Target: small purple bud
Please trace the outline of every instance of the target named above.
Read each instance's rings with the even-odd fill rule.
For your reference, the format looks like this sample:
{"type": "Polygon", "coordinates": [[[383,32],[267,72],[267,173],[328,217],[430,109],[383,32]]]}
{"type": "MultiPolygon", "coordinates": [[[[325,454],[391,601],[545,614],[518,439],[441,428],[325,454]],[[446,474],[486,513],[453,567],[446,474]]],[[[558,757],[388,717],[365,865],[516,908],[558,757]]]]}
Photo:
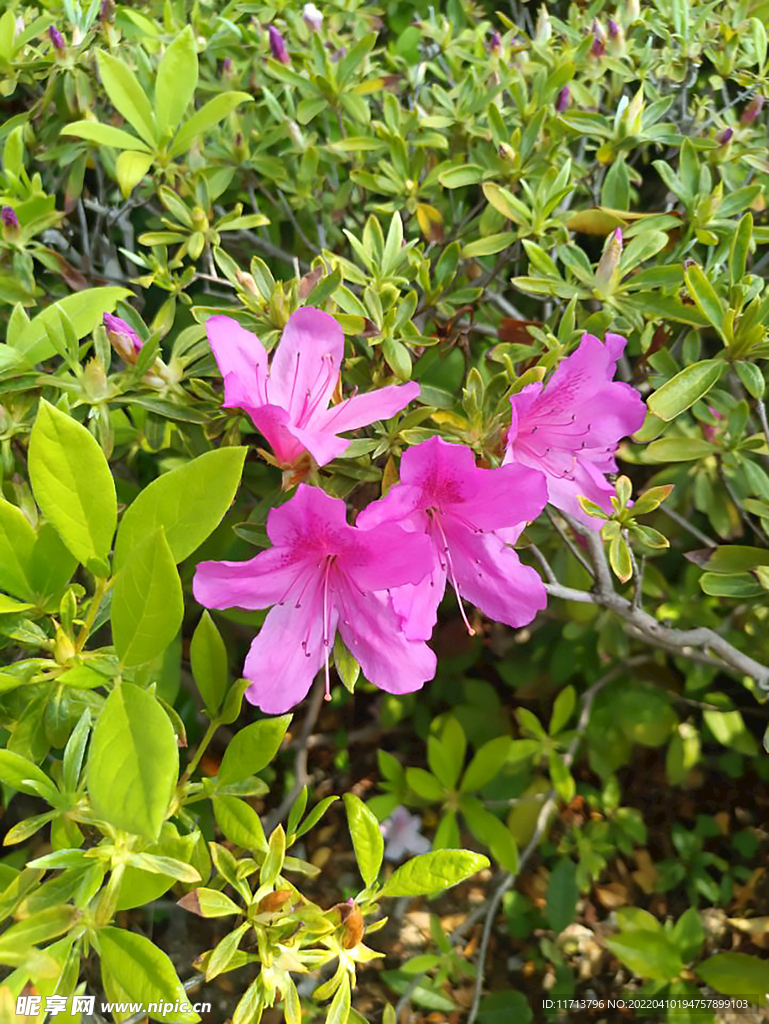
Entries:
{"type": "Polygon", "coordinates": [[[560,91],[556,100],[555,107],[557,113],[562,113],[567,109],[571,102],[571,94],[568,85],[565,85],[560,91]]]}
{"type": "Polygon", "coordinates": [[[732,128],[727,128],[718,138],[718,142],[722,145],[726,145],[732,138],[734,133],[732,128]]]}
{"type": "Polygon", "coordinates": [[[113,0],[102,0],[101,9],[101,20],[108,22],[114,21],[115,8],[113,0]]]}
{"type": "Polygon", "coordinates": [[[274,59],[285,65],[290,64],[290,58],[286,46],[285,41],[278,29],[271,25],[268,30],[269,42],[272,55],[274,59]]]}
{"type": "Polygon", "coordinates": [[[487,46],[490,53],[497,53],[501,48],[502,41],[499,32],[495,31],[489,37],[487,46]]]}
{"type": "Polygon", "coordinates": [[[611,16],[608,21],[608,33],[610,38],[615,39],[619,37],[621,31],[619,26],[615,20],[611,16]]]}
{"type": "Polygon", "coordinates": [[[593,41],[590,52],[592,56],[598,58],[603,57],[606,53],[606,34],[603,28],[595,18],[592,25],[593,41]]]}
{"type": "Polygon", "coordinates": [[[330,52],[330,58],[332,63],[336,63],[346,55],[346,49],[343,45],[337,49],[332,43],[328,42],[325,45],[326,49],[330,52]]]}
{"type": "Polygon", "coordinates": [[[307,26],[311,31],[319,33],[321,31],[323,22],[323,13],[311,2],[304,4],[302,15],[307,26]]]}
{"type": "Polygon", "coordinates": [[[57,51],[62,52],[66,49],[66,46],[64,38],[60,32],[55,26],[51,25],[48,30],[50,39],[54,47],[57,51]]]}
{"type": "Polygon", "coordinates": [[[17,216],[13,207],[9,205],[4,205],[0,214],[4,228],[5,228],[11,231],[17,231],[19,227],[17,216]]]}
{"type": "Polygon", "coordinates": [[[126,362],[135,363],[138,355],[142,348],[143,344],[137,333],[127,322],[112,314],[105,312],[103,316],[103,323],[110,343],[115,350],[126,362]]]}
{"type": "Polygon", "coordinates": [[[748,105],[743,112],[740,119],[743,124],[751,123],[760,113],[765,101],[764,95],[757,94],[748,105]]]}
{"type": "Polygon", "coordinates": [[[232,60],[229,56],[224,59],[223,64],[223,69],[224,73],[229,73],[232,68],[232,60]]]}

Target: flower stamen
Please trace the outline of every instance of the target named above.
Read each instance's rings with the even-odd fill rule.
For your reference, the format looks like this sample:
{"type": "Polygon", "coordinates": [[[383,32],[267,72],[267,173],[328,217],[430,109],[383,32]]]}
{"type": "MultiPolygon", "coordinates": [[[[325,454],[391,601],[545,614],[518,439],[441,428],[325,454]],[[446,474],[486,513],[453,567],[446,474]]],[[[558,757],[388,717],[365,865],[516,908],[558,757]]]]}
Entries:
{"type": "Polygon", "coordinates": [[[440,516],[436,509],[432,510],[432,517],[442,538],[448,578],[455,592],[459,607],[461,616],[466,627],[467,631],[470,636],[475,636],[476,632],[469,622],[464,608],[460,590],[455,574],[449,546],[440,520],[440,516]]]}

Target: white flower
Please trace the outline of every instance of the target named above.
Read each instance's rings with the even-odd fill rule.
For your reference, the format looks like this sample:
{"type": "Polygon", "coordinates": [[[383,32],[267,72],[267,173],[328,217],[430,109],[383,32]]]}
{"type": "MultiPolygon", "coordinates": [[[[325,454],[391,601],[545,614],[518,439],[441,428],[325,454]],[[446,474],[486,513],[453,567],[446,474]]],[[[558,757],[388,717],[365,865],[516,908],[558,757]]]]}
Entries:
{"type": "Polygon", "coordinates": [[[380,824],[380,829],[386,840],[384,856],[391,861],[397,861],[401,859],[407,854],[422,854],[428,852],[431,848],[430,841],[420,834],[421,819],[417,816],[411,814],[404,806],[399,806],[394,809],[391,816],[380,824]]]}
{"type": "Polygon", "coordinates": [[[313,3],[309,2],[304,5],[303,12],[303,18],[308,27],[313,31],[320,32],[323,21],[323,15],[313,3]]]}

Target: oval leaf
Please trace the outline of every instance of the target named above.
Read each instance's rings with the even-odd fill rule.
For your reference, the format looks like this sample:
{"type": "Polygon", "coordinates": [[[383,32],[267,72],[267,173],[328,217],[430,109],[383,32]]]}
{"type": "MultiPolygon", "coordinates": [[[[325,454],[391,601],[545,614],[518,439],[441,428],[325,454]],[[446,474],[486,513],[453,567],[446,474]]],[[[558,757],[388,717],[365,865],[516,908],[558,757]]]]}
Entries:
{"type": "Polygon", "coordinates": [[[390,897],[410,897],[436,893],[455,885],[479,871],[489,867],[488,857],[468,851],[443,849],[417,856],[396,870],[383,887],[382,895],[390,897]]]}
{"type": "Polygon", "coordinates": [[[195,550],[218,525],[232,502],[240,482],[246,450],[243,446],[220,449],[205,453],[181,467],[160,476],[143,490],[123,515],[115,545],[115,567],[120,569],[130,551],[160,525],[164,528],[167,541],[175,562],[180,562],[195,550]]]}
{"type": "Polygon", "coordinates": [[[183,618],[183,598],[181,584],[172,553],[161,526],[144,543],[132,551],[129,558],[116,577],[111,610],[112,628],[116,652],[125,666],[145,664],[160,655],[177,634],[183,618]]]}
{"type": "Polygon", "coordinates": [[[648,407],[653,414],[666,421],[670,421],[689,408],[706,394],[716,384],[727,364],[722,360],[711,359],[694,363],[682,370],[658,389],[648,400],[648,407]]]}
{"type": "Polygon", "coordinates": [[[86,784],[94,813],[119,829],[155,840],[159,835],[178,776],[178,751],[175,734],[169,718],[153,695],[133,684],[124,682],[110,694],[94,728],[86,771],[86,784]]]}
{"type": "Polygon", "coordinates": [[[107,461],[98,443],[85,427],[42,399],[31,434],[29,446],[29,472],[34,495],[42,511],[58,532],[69,550],[80,562],[87,564],[91,559],[106,560],[115,530],[117,515],[117,502],[114,481],[107,461]]]}
{"type": "Polygon", "coordinates": [[[383,857],[384,842],[377,818],[361,800],[353,794],[348,793],[343,796],[350,832],[360,873],[366,886],[371,886],[378,876],[383,857]]]}

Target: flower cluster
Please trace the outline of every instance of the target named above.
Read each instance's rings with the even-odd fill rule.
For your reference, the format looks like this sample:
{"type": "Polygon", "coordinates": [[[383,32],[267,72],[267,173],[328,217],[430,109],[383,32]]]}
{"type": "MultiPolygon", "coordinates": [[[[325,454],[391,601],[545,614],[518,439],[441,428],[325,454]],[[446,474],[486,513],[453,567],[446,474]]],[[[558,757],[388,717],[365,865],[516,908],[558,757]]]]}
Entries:
{"type": "MultiPolygon", "coordinates": [[[[324,668],[327,699],[330,695],[329,659],[337,631],[370,682],[391,693],[413,692],[434,676],[437,660],[428,645],[447,584],[454,590],[468,632],[474,633],[463,606],[466,601],[492,619],[518,628],[530,622],[546,605],[546,591],[537,572],[520,561],[514,546],[527,523],[537,518],[548,501],[597,529],[601,521],[584,516],[577,499],[583,495],[610,513],[613,488],[605,475],[616,470],[614,455],[620,438],[640,428],[646,409],[634,388],[613,379],[626,339],[609,333],[604,342],[586,333],[576,351],[562,361],[548,382],[532,384],[511,397],[512,419],[503,466],[480,468],[471,449],[434,437],[405,451],[401,461],[400,482],[358,514],[355,526],[348,524],[345,502],[302,482],[292,499],[268,513],[267,532],[272,547],[243,562],[200,562],[194,578],[194,597],[207,608],[271,609],[245,660],[244,676],[252,681],[246,696],[267,713],[283,713],[305,697],[318,670],[324,668]]],[[[392,386],[339,400],[344,341],[340,327],[330,315],[306,306],[292,314],[271,360],[257,338],[228,316],[214,316],[207,323],[208,338],[224,380],[225,406],[242,409],[269,442],[278,465],[288,469],[310,456],[319,467],[342,454],[350,442],[339,434],[396,414],[420,393],[416,383],[392,386]]]]}

